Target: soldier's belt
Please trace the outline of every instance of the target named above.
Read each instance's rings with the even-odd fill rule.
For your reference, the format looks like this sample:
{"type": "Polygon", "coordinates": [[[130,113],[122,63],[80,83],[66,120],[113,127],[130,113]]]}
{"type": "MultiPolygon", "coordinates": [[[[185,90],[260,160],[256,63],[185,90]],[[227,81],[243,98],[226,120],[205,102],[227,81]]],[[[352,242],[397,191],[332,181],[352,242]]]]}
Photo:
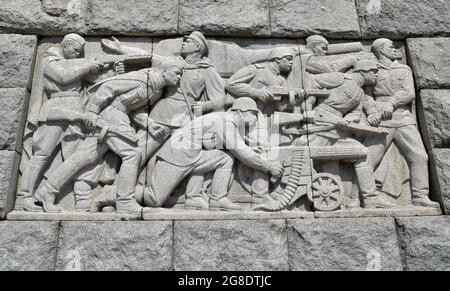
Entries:
{"type": "Polygon", "coordinates": [[[57,98],[74,97],[80,97],[80,93],[78,92],[71,91],[68,91],[64,92],[57,92],[50,95],[50,98],[57,98]]]}

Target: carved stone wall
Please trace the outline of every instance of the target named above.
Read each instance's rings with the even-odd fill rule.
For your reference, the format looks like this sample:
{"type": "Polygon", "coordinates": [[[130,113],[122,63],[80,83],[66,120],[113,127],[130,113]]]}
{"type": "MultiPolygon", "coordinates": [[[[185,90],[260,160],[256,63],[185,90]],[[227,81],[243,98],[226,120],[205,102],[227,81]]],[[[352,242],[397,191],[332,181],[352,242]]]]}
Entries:
{"type": "MultiPolygon", "coordinates": [[[[301,0],[145,1],[17,0],[0,3],[0,126],[0,228],[4,234],[0,240],[0,270],[410,270],[448,270],[450,245],[448,213],[450,209],[450,148],[448,123],[450,106],[450,5],[444,0],[425,1],[349,0],[305,1],[301,0]],[[208,48],[208,60],[196,64],[190,83],[206,77],[206,92],[215,86],[210,72],[194,74],[212,67],[224,84],[223,93],[229,101],[220,112],[246,112],[237,101],[242,96],[233,87],[250,81],[236,81],[245,66],[263,69],[271,66],[273,53],[281,60],[289,54],[293,57],[292,69],[279,75],[284,78],[276,100],[291,105],[275,112],[294,113],[286,117],[294,127],[277,127],[280,138],[272,149],[263,144],[268,162],[270,199],[254,190],[255,171],[242,166],[242,156],[226,149],[220,151],[235,156],[232,180],[224,199],[211,196],[207,210],[199,196],[185,194],[192,178],[181,180],[163,203],[148,202],[146,187],[163,186],[177,175],[172,166],[168,172],[153,174],[161,166],[155,157],[141,166],[133,195],[133,206],[125,196],[121,172],[131,173],[127,155],[111,146],[96,166],[101,168],[101,177],[89,182],[88,207],[77,207],[84,198],[76,193],[79,173],[72,175],[56,193],[56,199],[38,197],[24,208],[22,191],[27,169],[35,165],[30,161],[40,145],[32,119],[34,110],[53,97],[42,95],[41,84],[64,82],[49,75],[46,70],[49,54],[57,51],[67,34],[78,33],[86,40],[82,63],[70,62],[62,70],[89,70],[80,88],[87,109],[94,95],[89,87],[116,86],[122,77],[129,81],[140,77],[132,73],[153,68],[145,82],[150,111],[171,94],[163,93],[162,99],[148,92],[160,85],[163,92],[170,91],[156,75],[171,68],[182,68],[185,75],[191,68],[179,57],[184,36],[194,31],[201,31],[205,37],[195,34],[190,37],[208,48]],[[392,38],[399,69],[411,68],[411,84],[415,99],[400,106],[408,105],[424,145],[424,151],[429,158],[422,170],[424,175],[429,174],[429,191],[416,191],[417,181],[411,182],[412,170],[398,138],[386,149],[380,162],[372,171],[376,187],[376,200],[363,187],[369,172],[362,172],[369,147],[368,137],[386,134],[389,129],[369,121],[373,108],[384,114],[381,105],[370,107],[370,101],[360,101],[363,120],[341,125],[348,131],[337,140],[350,140],[349,146],[315,142],[316,135],[323,130],[323,124],[317,122],[322,101],[307,105],[308,96],[326,99],[342,84],[339,78],[360,82],[376,65],[378,73],[377,82],[384,85],[382,59],[372,50],[379,38],[392,38]],[[317,53],[306,43],[310,35],[321,35],[329,40],[328,50],[316,66],[331,66],[335,72],[311,71],[311,56],[317,53]],[[93,60],[105,64],[105,70],[97,64],[85,65],[93,60]],[[94,212],[92,200],[103,202],[94,212]],[[339,169],[336,173],[331,162],[338,160],[339,169]],[[271,163],[279,163],[285,171],[280,174],[276,165],[271,163]]],[[[42,192],[64,170],[70,155],[65,154],[65,145],[58,145],[36,186],[42,192]]],[[[203,186],[202,199],[227,178],[226,155],[209,170],[213,182],[203,186]]],[[[98,127],[96,132],[84,131],[81,140],[94,137],[100,145],[110,142],[116,128],[109,123],[98,127]]],[[[132,128],[147,141],[154,139],[147,120],[142,131],[135,123],[132,128]]],[[[361,83],[360,87],[377,102],[383,97],[361,83]]],[[[52,109],[38,125],[47,124],[57,113],[52,109]]],[[[92,122],[92,116],[76,116],[76,122],[92,122]]],[[[68,93],[68,84],[51,93],[68,93]]],[[[211,151],[211,145],[204,141],[203,152],[211,151]]],[[[271,124],[280,121],[269,114],[271,124]]],[[[402,76],[391,82],[405,82],[402,76]]]]}

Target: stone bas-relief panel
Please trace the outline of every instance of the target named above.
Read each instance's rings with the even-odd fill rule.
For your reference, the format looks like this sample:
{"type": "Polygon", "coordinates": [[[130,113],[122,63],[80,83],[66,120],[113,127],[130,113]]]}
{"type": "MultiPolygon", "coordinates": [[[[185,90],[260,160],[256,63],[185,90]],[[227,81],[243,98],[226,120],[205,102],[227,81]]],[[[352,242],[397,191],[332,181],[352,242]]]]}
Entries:
{"type": "Polygon", "coordinates": [[[415,92],[411,68],[406,65],[403,46],[384,38],[370,43],[340,42],[330,43],[324,37],[316,35],[303,40],[208,39],[197,31],[182,38],[164,39],[136,38],[84,38],[75,34],[66,35],[63,39],[43,39],[40,44],[23,143],[23,154],[15,211],[9,215],[10,219],[108,220],[101,216],[116,219],[155,219],[205,217],[228,219],[315,217],[321,213],[340,216],[361,216],[382,209],[381,216],[388,216],[391,211],[404,210],[408,215],[441,214],[439,204],[429,199],[428,157],[418,130],[414,112],[415,92]]]}

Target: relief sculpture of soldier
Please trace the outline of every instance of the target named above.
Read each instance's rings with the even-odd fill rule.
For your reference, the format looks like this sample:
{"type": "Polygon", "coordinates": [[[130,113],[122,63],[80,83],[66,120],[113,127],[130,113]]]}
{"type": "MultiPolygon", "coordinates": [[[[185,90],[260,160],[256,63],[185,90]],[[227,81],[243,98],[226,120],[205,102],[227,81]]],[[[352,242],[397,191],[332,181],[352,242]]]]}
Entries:
{"type": "MultiPolygon", "coordinates": [[[[167,139],[172,131],[185,125],[191,121],[194,117],[193,107],[197,112],[207,113],[213,111],[223,111],[226,103],[225,84],[217,71],[207,57],[209,51],[208,42],[202,33],[196,31],[185,37],[180,49],[181,60],[185,62],[184,70],[182,78],[178,86],[165,90],[162,100],[156,104],[150,114],[149,130],[151,135],[158,138],[167,139]]],[[[123,44],[116,40],[113,42],[105,40],[102,42],[111,51],[121,54],[149,54],[146,51],[130,47],[123,44]]],[[[164,59],[164,57],[153,54],[153,60],[164,59]]],[[[151,151],[154,153],[157,148],[151,151]]]]}
{"type": "MultiPolygon", "coordinates": [[[[367,157],[368,152],[364,145],[349,136],[353,131],[350,125],[355,124],[359,124],[363,115],[363,108],[365,97],[363,87],[375,84],[378,69],[374,61],[367,60],[362,60],[354,64],[353,74],[333,73],[329,73],[326,77],[327,82],[317,83],[317,85],[329,90],[330,96],[314,108],[314,127],[310,127],[309,146],[321,146],[351,147],[363,154],[358,158],[353,159],[353,162],[360,193],[364,201],[365,207],[368,208],[380,203],[373,196],[376,190],[373,169],[369,163],[367,157]]],[[[334,175],[339,175],[338,163],[323,163],[323,170],[334,175]]]]}
{"type": "MultiPolygon", "coordinates": [[[[254,144],[258,146],[269,147],[268,126],[267,118],[271,116],[276,111],[287,110],[287,104],[282,104],[282,101],[275,101],[275,96],[269,87],[286,87],[287,77],[292,70],[295,53],[293,48],[282,47],[272,49],[267,62],[254,64],[245,67],[239,70],[228,80],[226,88],[229,93],[235,97],[249,97],[255,100],[261,113],[258,119],[258,124],[253,132],[248,133],[254,144]]],[[[251,188],[253,203],[263,203],[266,199],[269,192],[269,177],[264,173],[260,171],[253,171],[253,180],[251,188]]],[[[298,88],[298,94],[303,94],[302,90],[298,88]]],[[[287,99],[282,99],[285,103],[287,99]]]]}
{"type": "MultiPolygon", "coordinates": [[[[245,125],[252,127],[256,124],[258,110],[255,101],[248,97],[244,97],[236,100],[229,112],[218,112],[207,114],[193,121],[177,132],[170,139],[157,154],[157,162],[144,193],[143,199],[145,206],[156,207],[162,206],[165,201],[185,177],[213,173],[211,192],[209,199],[200,195],[187,197],[186,204],[189,208],[204,210],[222,210],[227,211],[240,210],[240,206],[232,203],[227,197],[228,191],[232,181],[233,173],[233,166],[235,158],[252,168],[279,178],[282,174],[282,166],[276,162],[270,161],[262,157],[255,151],[245,144],[243,137],[245,125]],[[168,174],[171,178],[164,183],[160,183],[168,174]]],[[[191,178],[187,186],[187,192],[196,193],[191,188],[198,188],[202,185],[197,180],[191,178]]]]}
{"type": "Polygon", "coordinates": [[[78,143],[85,137],[80,121],[69,121],[62,118],[57,118],[56,115],[62,116],[66,113],[74,112],[82,113],[84,109],[82,99],[83,84],[92,74],[96,74],[106,68],[103,64],[96,61],[82,58],[85,44],[85,40],[77,34],[67,34],[59,46],[50,48],[43,58],[37,76],[43,79],[36,85],[35,91],[39,93],[38,99],[42,100],[41,104],[35,103],[28,117],[28,125],[37,128],[34,132],[32,139],[32,153],[29,161],[24,170],[18,192],[18,203],[17,208],[29,211],[42,211],[41,207],[36,204],[42,203],[42,198],[33,194],[41,181],[44,170],[51,164],[56,148],[61,145],[63,158],[68,158],[76,150],[78,143]],[[44,93],[48,97],[48,101],[43,97],[44,93]]]}
{"type": "MultiPolygon", "coordinates": [[[[439,203],[431,201],[429,196],[428,156],[411,110],[412,104],[415,99],[415,92],[412,71],[407,65],[403,65],[398,62],[398,51],[395,49],[394,44],[391,40],[382,38],[374,41],[372,45],[372,50],[378,60],[378,67],[379,71],[377,81],[372,94],[379,110],[368,115],[368,122],[373,126],[378,126],[389,131],[389,134],[383,139],[375,138],[367,139],[365,143],[369,150],[368,160],[373,168],[377,168],[390,145],[393,143],[398,147],[406,160],[409,166],[412,201],[413,205],[427,207],[439,208],[439,203]]],[[[395,205],[384,203],[377,206],[380,207],[395,207],[395,205]]]]}
{"type": "MultiPolygon", "coordinates": [[[[128,73],[107,79],[95,85],[91,90],[93,91],[89,97],[86,116],[83,120],[92,128],[99,129],[101,132],[88,137],[80,144],[76,153],[69,157],[48,179],[38,191],[44,202],[44,211],[49,212],[58,212],[62,210],[55,204],[55,198],[61,191],[64,185],[69,182],[82,170],[96,163],[109,149],[121,158],[122,162],[117,179],[117,185],[115,195],[117,196],[116,209],[118,213],[140,214],[143,208],[135,201],[135,191],[142,154],[139,148],[138,138],[132,124],[147,130],[149,127],[147,123],[149,119],[138,115],[133,114],[142,108],[148,106],[152,107],[161,97],[165,86],[177,86],[181,77],[183,64],[176,60],[161,64],[161,68],[152,68],[128,73]]],[[[69,114],[66,118],[79,119],[75,114],[72,118],[69,114]]]]}

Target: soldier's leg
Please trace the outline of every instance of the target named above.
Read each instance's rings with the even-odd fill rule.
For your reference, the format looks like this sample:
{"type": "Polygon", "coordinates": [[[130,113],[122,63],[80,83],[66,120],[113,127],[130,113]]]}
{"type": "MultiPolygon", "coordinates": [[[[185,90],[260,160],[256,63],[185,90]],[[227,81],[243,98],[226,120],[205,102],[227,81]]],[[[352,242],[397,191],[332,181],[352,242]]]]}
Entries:
{"type": "Polygon", "coordinates": [[[363,206],[366,208],[391,208],[396,206],[396,205],[379,197],[376,186],[374,173],[374,169],[373,165],[369,160],[370,149],[366,147],[359,142],[355,140],[351,139],[347,139],[338,143],[339,144],[345,146],[345,144],[354,148],[356,154],[360,157],[354,161],[354,165],[359,191],[363,201],[363,206]]]}
{"type": "Polygon", "coordinates": [[[227,198],[229,189],[233,179],[233,171],[234,157],[230,154],[221,150],[211,150],[205,152],[201,159],[195,163],[193,173],[197,173],[204,174],[214,172],[212,180],[210,206],[210,210],[223,210],[227,211],[240,210],[241,207],[233,203],[227,198]]]}
{"type": "Polygon", "coordinates": [[[97,138],[93,138],[88,138],[79,144],[78,150],[74,153],[57,168],[48,178],[44,185],[36,192],[36,197],[44,203],[44,209],[48,212],[58,212],[61,210],[57,207],[53,206],[55,198],[61,191],[64,186],[70,181],[74,181],[81,171],[87,167],[94,164],[103,157],[107,149],[103,144],[97,144],[97,138]]]}
{"type": "Polygon", "coordinates": [[[116,210],[119,212],[135,214],[137,213],[141,213],[142,207],[137,202],[135,198],[135,190],[137,183],[140,161],[142,156],[140,151],[138,145],[134,145],[123,139],[122,138],[113,136],[106,139],[106,145],[117,155],[123,160],[117,178],[117,195],[116,210]]]}
{"type": "Polygon", "coordinates": [[[174,192],[177,187],[192,171],[193,167],[180,167],[169,163],[161,159],[157,159],[156,164],[152,173],[149,178],[148,185],[144,188],[143,197],[144,205],[150,207],[161,207],[170,196],[174,192]]]}
{"type": "Polygon", "coordinates": [[[149,160],[161,147],[167,140],[170,136],[172,132],[171,128],[163,125],[159,125],[164,129],[164,136],[160,138],[155,139],[153,138],[148,134],[141,137],[139,141],[139,147],[142,154],[142,157],[140,163],[140,172],[145,167],[149,160]]]}
{"type": "Polygon", "coordinates": [[[42,178],[45,167],[49,165],[51,157],[53,156],[55,150],[59,144],[64,130],[64,126],[53,123],[42,124],[33,135],[33,153],[23,173],[20,187],[18,193],[18,201],[22,200],[20,207],[28,211],[41,211],[42,209],[34,204],[33,194],[41,179],[42,178]]]}
{"type": "Polygon", "coordinates": [[[429,200],[429,185],[428,162],[428,155],[426,151],[419,132],[416,126],[411,125],[396,129],[394,136],[394,139],[409,165],[410,171],[411,194],[412,196],[413,204],[420,206],[433,207],[439,208],[439,203],[429,200]]]}
{"type": "Polygon", "coordinates": [[[209,206],[208,202],[203,196],[203,187],[205,180],[205,174],[194,174],[189,177],[189,179],[186,187],[186,191],[185,195],[186,199],[185,204],[185,208],[187,209],[208,210],[209,206]]]}

